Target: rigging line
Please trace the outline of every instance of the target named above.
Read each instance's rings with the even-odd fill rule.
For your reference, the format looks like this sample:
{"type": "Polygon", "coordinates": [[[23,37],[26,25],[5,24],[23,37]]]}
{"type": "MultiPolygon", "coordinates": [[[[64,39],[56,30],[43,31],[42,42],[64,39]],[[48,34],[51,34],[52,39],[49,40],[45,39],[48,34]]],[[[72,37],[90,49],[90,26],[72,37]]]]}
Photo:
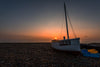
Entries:
{"type": "MultiPolygon", "coordinates": [[[[64,24],[62,22],[60,32],[60,40],[62,37],[62,31],[64,24]]],[[[64,2],[65,2],[65,1],[64,0],[64,2]]]]}
{"type": "MultiPolygon", "coordinates": [[[[76,38],[77,37],[75,33],[74,29],[71,23],[70,17],[69,16],[68,7],[66,5],[67,10],[66,8],[67,14],[67,16],[71,27],[73,32],[73,34],[75,37],[76,38]]],[[[70,1],[71,3],[71,0],[70,1]]]]}
{"type": "Polygon", "coordinates": [[[63,26],[64,24],[62,22],[60,33],[60,40],[61,38],[63,26]]]}
{"type": "Polygon", "coordinates": [[[74,30],[73,25],[72,27],[71,21],[69,16],[68,14],[68,19],[71,27],[74,35],[75,37],[76,39],[77,37],[74,30]]]}
{"type": "MultiPolygon", "coordinates": [[[[61,38],[62,33],[63,25],[64,24],[60,24],[61,21],[56,20],[57,23],[55,24],[60,26],[61,25],[61,29],[57,30],[57,31],[60,35],[58,36],[61,36],[57,38],[60,39],[58,38],[62,39],[61,38]]],[[[58,20],[60,17],[61,16],[58,16],[58,20]]],[[[56,35],[57,35],[57,34],[56,33],[56,35]]]]}

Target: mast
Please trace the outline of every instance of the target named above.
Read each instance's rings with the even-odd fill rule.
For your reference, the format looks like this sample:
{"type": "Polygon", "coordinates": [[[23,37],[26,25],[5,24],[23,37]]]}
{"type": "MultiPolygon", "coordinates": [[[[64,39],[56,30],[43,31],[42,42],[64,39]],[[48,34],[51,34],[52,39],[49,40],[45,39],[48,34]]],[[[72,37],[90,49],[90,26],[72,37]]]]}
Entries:
{"type": "Polygon", "coordinates": [[[64,8],[65,16],[66,24],[67,36],[68,40],[69,39],[69,35],[68,26],[67,18],[66,11],[66,5],[64,1],[64,8]]]}

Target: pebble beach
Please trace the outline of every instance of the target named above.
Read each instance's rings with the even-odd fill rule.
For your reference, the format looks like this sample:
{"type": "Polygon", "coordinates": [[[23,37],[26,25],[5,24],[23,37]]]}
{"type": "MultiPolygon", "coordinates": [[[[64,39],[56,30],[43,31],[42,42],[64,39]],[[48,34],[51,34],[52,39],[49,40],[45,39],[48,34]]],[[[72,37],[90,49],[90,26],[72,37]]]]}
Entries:
{"type": "Polygon", "coordinates": [[[100,58],[85,57],[80,54],[76,55],[70,54],[66,52],[64,52],[56,51],[51,48],[51,44],[49,43],[1,43],[0,46],[0,67],[100,67],[100,58]]]}

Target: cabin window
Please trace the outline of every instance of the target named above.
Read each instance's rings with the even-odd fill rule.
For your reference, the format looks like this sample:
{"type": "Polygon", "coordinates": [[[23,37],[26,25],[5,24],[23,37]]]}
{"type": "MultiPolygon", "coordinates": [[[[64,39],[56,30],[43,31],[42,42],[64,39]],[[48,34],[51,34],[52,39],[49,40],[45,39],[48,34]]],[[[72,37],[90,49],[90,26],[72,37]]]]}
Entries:
{"type": "Polygon", "coordinates": [[[59,42],[61,46],[66,45],[71,45],[71,41],[69,40],[64,40],[66,41],[61,41],[59,42]]]}

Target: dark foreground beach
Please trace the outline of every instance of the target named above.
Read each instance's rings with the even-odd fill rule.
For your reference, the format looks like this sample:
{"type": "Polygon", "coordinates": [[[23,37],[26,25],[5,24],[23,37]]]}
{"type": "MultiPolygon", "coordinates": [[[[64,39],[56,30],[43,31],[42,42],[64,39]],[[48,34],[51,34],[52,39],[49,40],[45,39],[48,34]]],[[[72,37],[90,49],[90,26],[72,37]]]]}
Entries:
{"type": "Polygon", "coordinates": [[[4,43],[0,44],[0,67],[100,67],[100,58],[96,58],[84,57],[83,56],[79,54],[80,55],[75,55],[64,52],[61,52],[53,50],[50,46],[52,44],[48,43],[33,43],[35,44],[29,43],[20,43],[22,44],[18,43],[14,43],[10,44],[12,43],[7,44],[9,43],[2,44],[4,43]]]}

